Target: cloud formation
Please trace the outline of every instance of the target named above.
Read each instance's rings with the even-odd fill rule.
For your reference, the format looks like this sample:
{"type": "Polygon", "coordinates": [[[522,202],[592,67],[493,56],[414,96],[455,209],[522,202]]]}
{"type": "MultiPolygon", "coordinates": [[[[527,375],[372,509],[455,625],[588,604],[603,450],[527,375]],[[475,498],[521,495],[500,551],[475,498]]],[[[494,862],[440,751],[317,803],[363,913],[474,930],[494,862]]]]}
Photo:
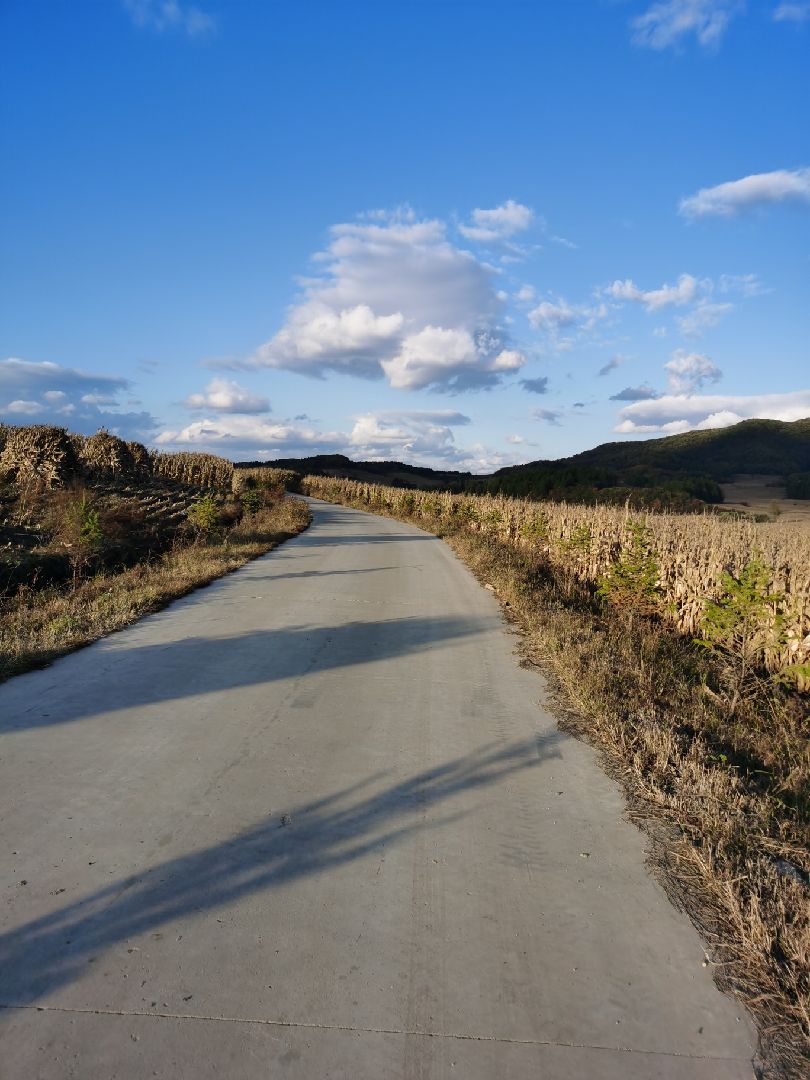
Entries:
{"type": "Polygon", "coordinates": [[[606,376],[611,372],[626,362],[627,357],[617,353],[612,356],[597,372],[597,377],[602,377],[606,376]]]}
{"type": "Polygon", "coordinates": [[[744,5],[740,0],[659,0],[644,13],[630,21],[634,31],[633,40],[635,44],[658,50],[680,45],[684,39],[692,35],[703,48],[709,49],[717,47],[733,17],[743,9],[744,5]]]}
{"type": "Polygon", "coordinates": [[[734,309],[734,305],[728,302],[714,303],[704,299],[699,302],[692,311],[683,316],[678,317],[676,321],[682,334],[689,338],[700,338],[705,331],[719,325],[723,318],[734,309]]]}
{"type": "Polygon", "coordinates": [[[380,411],[357,415],[350,437],[354,457],[366,459],[382,458],[418,461],[441,459],[450,463],[467,457],[467,452],[456,447],[452,428],[470,424],[470,418],[458,412],[440,410],[436,411],[380,411]]]}
{"type": "Polygon", "coordinates": [[[189,37],[199,37],[213,32],[216,25],[214,18],[194,5],[182,3],[177,0],[123,0],[123,4],[134,24],[140,28],[148,29],[160,34],[173,31],[183,33],[189,37]]]}
{"type": "Polygon", "coordinates": [[[459,224],[459,232],[468,239],[481,243],[503,242],[528,229],[534,221],[534,212],[528,207],[509,199],[504,204],[492,209],[474,209],[472,213],[472,224],[459,224]]]}
{"type": "Polygon", "coordinates": [[[545,333],[552,347],[559,352],[568,350],[578,341],[590,334],[600,322],[608,317],[609,309],[603,302],[595,305],[581,304],[570,305],[564,298],[560,297],[555,300],[543,300],[528,312],[527,316],[532,327],[545,333]]]}
{"type": "Polygon", "coordinates": [[[784,21],[801,23],[810,20],[810,0],[799,0],[799,2],[781,2],[773,12],[773,18],[775,22],[784,21]]]}
{"type": "Polygon", "coordinates": [[[161,446],[183,448],[193,447],[208,450],[233,458],[287,456],[306,456],[311,454],[343,452],[348,440],[347,434],[337,432],[326,432],[264,418],[241,414],[204,418],[178,430],[163,430],[154,441],[161,446]]]}
{"type": "Polygon", "coordinates": [[[506,373],[519,369],[525,358],[511,345],[505,327],[505,300],[492,284],[496,272],[469,252],[461,250],[448,241],[444,223],[434,220],[417,221],[410,210],[332,227],[329,248],[315,258],[323,273],[307,281],[301,299],[289,310],[285,324],[249,361],[250,366],[282,368],[318,378],[335,371],[366,379],[386,377],[392,386],[405,389],[465,390],[496,385],[506,373]]]}
{"type": "Polygon", "coordinates": [[[675,285],[665,284],[659,288],[651,290],[641,290],[630,278],[623,281],[616,280],[602,291],[606,295],[616,300],[634,302],[643,305],[648,313],[655,312],[669,306],[683,306],[694,301],[702,284],[692,275],[685,273],[680,275],[675,285]]]}
{"type": "Polygon", "coordinates": [[[315,454],[340,453],[361,460],[404,460],[410,463],[480,473],[519,461],[513,454],[500,453],[480,444],[459,447],[455,440],[455,430],[472,422],[464,413],[448,410],[420,411],[371,411],[357,415],[351,431],[320,431],[311,426],[242,414],[226,414],[196,421],[179,430],[164,430],[155,440],[161,447],[183,449],[194,448],[222,454],[236,460],[310,456],[315,454]]]}
{"type": "Polygon", "coordinates": [[[671,360],[663,366],[668,374],[668,381],[670,389],[677,394],[690,394],[708,383],[717,383],[722,377],[722,372],[709,357],[698,353],[691,353],[684,349],[678,349],[673,352],[671,360]]]}
{"type": "Polygon", "coordinates": [[[668,395],[649,401],[641,401],[627,406],[621,410],[618,423],[614,430],[623,434],[661,433],[673,434],[689,430],[720,428],[753,418],[793,421],[810,416],[810,389],[788,393],[743,396],[721,395],[668,395]]]}
{"type": "Polygon", "coordinates": [[[183,402],[188,408],[213,410],[222,413],[245,414],[257,414],[270,412],[269,401],[264,397],[252,395],[249,391],[234,381],[220,378],[213,378],[203,393],[192,394],[183,402]]]}
{"type": "Polygon", "coordinates": [[[560,419],[563,414],[562,410],[549,409],[545,408],[532,410],[532,416],[536,419],[555,426],[559,426],[560,419]]]}
{"type": "Polygon", "coordinates": [[[645,383],[637,387],[626,387],[617,393],[611,396],[609,400],[616,401],[624,401],[631,402],[656,399],[661,396],[656,390],[645,383]]]}
{"type": "Polygon", "coordinates": [[[730,217],[753,206],[791,201],[810,204],[810,168],[805,167],[794,170],[778,170],[766,173],[751,174],[740,179],[701,189],[694,195],[682,199],[679,205],[679,214],[690,220],[710,216],[730,217]]]}
{"type": "Polygon", "coordinates": [[[118,396],[131,388],[130,382],[122,377],[89,373],[50,362],[33,362],[15,358],[0,360],[0,419],[13,424],[40,423],[66,427],[78,433],[91,434],[101,427],[128,439],[146,439],[156,426],[154,418],[146,412],[118,412],[118,396]]]}
{"type": "Polygon", "coordinates": [[[524,379],[520,381],[520,385],[526,390],[531,393],[540,394],[544,394],[548,392],[549,377],[544,376],[530,379],[524,379]]]}

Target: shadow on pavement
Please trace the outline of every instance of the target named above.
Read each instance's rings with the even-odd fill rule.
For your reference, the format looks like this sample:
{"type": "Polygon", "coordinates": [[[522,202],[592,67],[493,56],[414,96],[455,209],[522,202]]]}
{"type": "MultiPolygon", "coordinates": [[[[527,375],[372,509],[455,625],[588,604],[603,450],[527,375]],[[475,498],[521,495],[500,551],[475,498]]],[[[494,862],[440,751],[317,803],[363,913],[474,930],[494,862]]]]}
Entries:
{"type": "MultiPolygon", "coordinates": [[[[159,864],[110,885],[47,916],[32,921],[0,937],[0,1005],[25,1005],[79,978],[99,951],[182,918],[225,907],[243,897],[321,874],[398,843],[420,829],[434,828],[462,816],[458,810],[435,816],[431,813],[458,793],[498,784],[517,772],[537,766],[543,759],[558,756],[559,733],[554,732],[528,740],[487,745],[475,752],[370,793],[384,778],[384,774],[307,804],[291,808],[288,826],[273,816],[220,843],[159,864]]],[[[269,925],[264,932],[289,934],[289,926],[269,925]]]]}
{"type": "MultiPolygon", "coordinates": [[[[25,712],[6,709],[0,719],[0,734],[70,722],[104,713],[135,708],[192,696],[291,679],[343,667],[358,666],[437,649],[487,629],[486,621],[479,618],[413,616],[409,617],[348,622],[333,626],[293,625],[278,629],[266,629],[228,636],[214,633],[145,645],[134,644],[97,654],[97,666],[89,683],[74,679],[66,680],[57,697],[35,698],[25,712]]],[[[229,608],[223,605],[220,622],[226,625],[230,618],[229,608]]]]}

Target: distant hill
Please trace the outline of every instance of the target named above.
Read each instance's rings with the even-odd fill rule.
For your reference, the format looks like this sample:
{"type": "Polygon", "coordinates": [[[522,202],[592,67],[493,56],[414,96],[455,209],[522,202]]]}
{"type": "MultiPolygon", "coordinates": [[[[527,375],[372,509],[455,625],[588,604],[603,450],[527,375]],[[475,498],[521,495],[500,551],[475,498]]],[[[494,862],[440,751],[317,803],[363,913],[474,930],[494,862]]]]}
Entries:
{"type": "Polygon", "coordinates": [[[540,460],[503,468],[487,476],[414,466],[394,461],[354,461],[342,455],[325,455],[241,464],[269,464],[306,473],[337,476],[398,486],[495,493],[573,501],[623,501],[628,498],[641,504],[687,509],[690,504],[722,501],[721,482],[728,482],[739,474],[761,474],[783,478],[795,492],[810,491],[810,418],[788,423],[770,420],[748,420],[726,428],[692,432],[649,440],[606,443],[573,456],[555,460],[540,460]]]}

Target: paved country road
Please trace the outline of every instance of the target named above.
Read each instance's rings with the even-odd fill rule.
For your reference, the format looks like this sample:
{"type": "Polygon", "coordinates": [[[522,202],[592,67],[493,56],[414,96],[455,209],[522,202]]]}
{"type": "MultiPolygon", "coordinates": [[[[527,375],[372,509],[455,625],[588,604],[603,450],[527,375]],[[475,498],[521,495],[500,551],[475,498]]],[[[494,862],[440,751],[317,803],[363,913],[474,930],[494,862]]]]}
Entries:
{"type": "Polygon", "coordinates": [[[542,704],[543,682],[515,662],[515,642],[494,601],[442,542],[410,526],[313,501],[314,523],[306,533],[269,555],[100,643],[0,687],[0,855],[3,870],[0,918],[0,1075],[3,1080],[126,1078],[281,1078],[543,1080],[751,1077],[754,1034],[741,1008],[714,988],[698,936],[645,871],[643,836],[623,819],[622,799],[587,747],[560,732],[542,704]]]}

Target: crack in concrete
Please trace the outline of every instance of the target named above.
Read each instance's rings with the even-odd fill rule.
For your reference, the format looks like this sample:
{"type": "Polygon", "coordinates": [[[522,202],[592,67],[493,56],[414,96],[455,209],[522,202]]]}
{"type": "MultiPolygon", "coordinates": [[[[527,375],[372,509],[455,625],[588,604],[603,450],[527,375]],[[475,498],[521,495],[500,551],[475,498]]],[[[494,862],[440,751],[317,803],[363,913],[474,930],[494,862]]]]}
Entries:
{"type": "Polygon", "coordinates": [[[250,1024],[277,1028],[334,1031],[362,1034],[392,1035],[530,1046],[546,1046],[564,1049],[580,1049],[688,1060],[727,1062],[749,1062],[748,1058],[692,1054],[585,1043],[561,1042],[551,1040],[510,1038],[487,1034],[410,1030],[402,1028],[382,1028],[309,1022],[178,1013],[158,1011],[123,1010],[97,1008],[76,1008],[56,1006],[26,1005],[0,1003],[0,1010],[46,1012],[83,1015],[112,1016],[250,1024]]]}

